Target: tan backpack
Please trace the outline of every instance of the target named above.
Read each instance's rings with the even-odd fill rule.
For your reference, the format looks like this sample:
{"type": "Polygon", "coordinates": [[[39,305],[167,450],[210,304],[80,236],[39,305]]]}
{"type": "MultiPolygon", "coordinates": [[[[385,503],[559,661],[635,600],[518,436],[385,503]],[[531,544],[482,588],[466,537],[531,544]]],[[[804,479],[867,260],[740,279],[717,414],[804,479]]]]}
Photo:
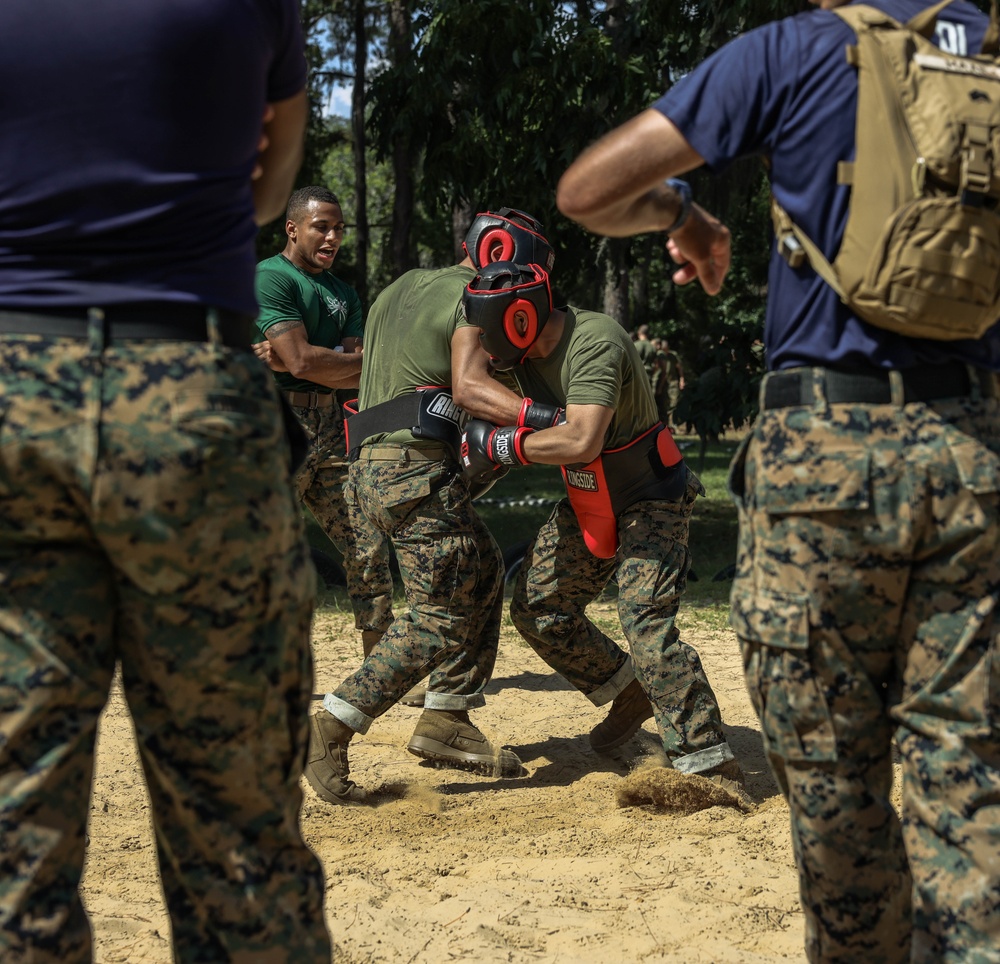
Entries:
{"type": "Polygon", "coordinates": [[[982,54],[970,58],[946,53],[930,42],[938,13],[952,1],[944,0],[902,25],[874,7],[852,5],[833,10],[855,30],[858,45],[846,48],[849,62],[859,70],[855,162],[838,165],[838,183],[852,185],[846,232],[832,265],[772,197],[772,214],[780,251],[794,268],[807,261],[859,317],[876,326],[908,336],[945,340],[981,337],[1000,317],[1000,58],[996,57],[998,35],[997,0],[992,0],[991,22],[982,54]]]}

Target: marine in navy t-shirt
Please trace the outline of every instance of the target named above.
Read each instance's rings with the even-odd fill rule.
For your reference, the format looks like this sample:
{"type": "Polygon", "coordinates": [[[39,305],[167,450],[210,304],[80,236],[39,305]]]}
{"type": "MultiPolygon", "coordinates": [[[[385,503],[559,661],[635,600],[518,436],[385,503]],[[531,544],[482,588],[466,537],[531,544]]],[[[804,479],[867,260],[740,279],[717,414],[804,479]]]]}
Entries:
{"type": "MultiPolygon", "coordinates": [[[[836,255],[846,225],[850,188],[837,185],[837,163],[854,159],[857,74],[845,57],[845,47],[855,42],[853,30],[832,12],[820,9],[770,23],[736,39],[682,79],[652,106],[673,122],[714,173],[736,158],[757,154],[769,159],[773,193],[792,218],[819,246],[830,261],[836,255]]],[[[847,369],[868,366],[905,369],[924,362],[939,363],[953,358],[1000,371],[1000,324],[978,341],[943,342],[904,338],[862,322],[840,301],[836,293],[808,266],[794,270],[773,250],[770,266],[765,341],[769,369],[816,365],[847,369]]],[[[946,52],[964,55],[979,52],[989,20],[966,0],[956,0],[938,17],[935,40],[946,52]]],[[[926,0],[871,0],[870,4],[902,22],[926,9],[926,0]]]]}

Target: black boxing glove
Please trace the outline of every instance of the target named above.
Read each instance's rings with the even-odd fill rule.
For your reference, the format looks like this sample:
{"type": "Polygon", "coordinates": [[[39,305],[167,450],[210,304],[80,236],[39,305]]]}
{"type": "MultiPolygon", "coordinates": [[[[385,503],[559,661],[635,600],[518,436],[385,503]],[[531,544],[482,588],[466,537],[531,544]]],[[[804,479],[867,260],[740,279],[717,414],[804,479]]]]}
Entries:
{"type": "Polygon", "coordinates": [[[463,466],[463,474],[469,477],[476,477],[485,471],[501,466],[505,467],[526,465],[530,461],[523,451],[523,440],[535,430],[530,428],[517,426],[497,427],[488,422],[478,419],[472,419],[467,424],[462,438],[461,451],[463,466]]]}
{"type": "Polygon", "coordinates": [[[517,421],[517,427],[527,427],[535,429],[544,429],[560,424],[565,421],[565,410],[556,406],[539,402],[535,402],[530,398],[524,398],[521,407],[517,421]]]}
{"type": "Polygon", "coordinates": [[[496,427],[484,420],[470,419],[466,425],[462,435],[460,451],[464,477],[469,480],[479,480],[490,475],[501,467],[488,456],[486,444],[489,435],[496,427]]]}

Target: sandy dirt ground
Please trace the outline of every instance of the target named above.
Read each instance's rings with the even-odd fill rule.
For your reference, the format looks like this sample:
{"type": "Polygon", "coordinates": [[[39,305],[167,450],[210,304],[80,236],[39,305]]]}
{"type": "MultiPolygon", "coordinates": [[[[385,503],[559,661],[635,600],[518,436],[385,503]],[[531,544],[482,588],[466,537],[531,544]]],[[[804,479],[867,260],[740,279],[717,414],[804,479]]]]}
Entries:
{"type": "MultiPolygon", "coordinates": [[[[788,829],[788,815],[764,760],[759,732],[742,680],[738,647],[731,631],[687,627],[681,610],[681,633],[698,648],[720,702],[729,739],[747,774],[753,810],[721,805],[691,813],[650,805],[619,807],[619,790],[656,766],[658,742],[652,722],[611,758],[594,756],[586,733],[605,715],[549,670],[506,623],[486,706],[473,717],[490,738],[516,750],[525,764],[525,776],[507,780],[433,767],[408,753],[405,747],[420,710],[397,705],[351,746],[352,775],[377,801],[371,807],[333,808],[304,784],[303,834],[323,862],[327,880],[326,913],[338,964],[433,964],[460,961],[555,964],[681,961],[685,964],[768,964],[777,960],[802,961],[802,921],[788,829]]],[[[170,960],[168,924],[156,873],[148,803],[132,740],[131,721],[117,692],[102,720],[84,894],[94,928],[96,962],[166,962],[170,960]]],[[[347,615],[327,608],[317,615],[313,630],[317,692],[331,689],[358,663],[360,646],[347,615]]],[[[591,608],[604,629],[615,636],[614,605],[604,601],[591,608]]]]}

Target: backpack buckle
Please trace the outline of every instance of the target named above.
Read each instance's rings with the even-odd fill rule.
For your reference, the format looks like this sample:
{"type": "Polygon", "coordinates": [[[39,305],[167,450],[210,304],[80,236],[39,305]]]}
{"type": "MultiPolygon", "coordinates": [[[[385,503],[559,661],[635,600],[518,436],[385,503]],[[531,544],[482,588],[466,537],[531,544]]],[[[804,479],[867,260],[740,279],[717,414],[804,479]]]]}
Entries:
{"type": "Polygon", "coordinates": [[[802,266],[805,262],[805,252],[802,246],[796,237],[789,232],[780,238],[779,247],[779,253],[784,260],[788,263],[791,268],[796,270],[802,266]]]}
{"type": "Polygon", "coordinates": [[[984,195],[989,192],[992,180],[992,153],[990,147],[990,127],[979,124],[967,124],[963,135],[961,171],[959,184],[962,203],[972,206],[982,206],[984,195]]]}

